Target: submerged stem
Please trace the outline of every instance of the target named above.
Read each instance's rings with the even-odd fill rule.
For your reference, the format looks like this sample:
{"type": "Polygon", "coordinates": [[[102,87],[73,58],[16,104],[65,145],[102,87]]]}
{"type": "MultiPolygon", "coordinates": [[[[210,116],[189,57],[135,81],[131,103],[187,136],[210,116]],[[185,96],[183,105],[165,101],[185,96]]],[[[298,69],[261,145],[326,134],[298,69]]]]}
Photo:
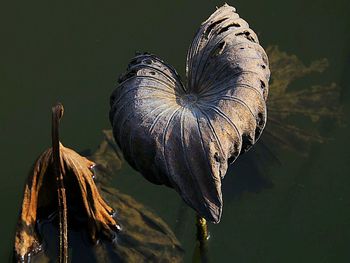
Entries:
{"type": "Polygon", "coordinates": [[[206,219],[202,217],[197,214],[196,218],[197,234],[197,239],[199,242],[199,248],[201,261],[202,263],[206,263],[209,262],[208,257],[208,243],[209,235],[207,223],[206,219]]]}
{"type": "Polygon", "coordinates": [[[60,147],[59,136],[59,122],[63,115],[64,109],[62,104],[58,103],[52,107],[52,147],[53,165],[53,169],[54,175],[56,179],[57,189],[58,204],[59,218],[59,263],[68,263],[68,238],[67,215],[67,208],[66,195],[61,167],[60,147]]]}

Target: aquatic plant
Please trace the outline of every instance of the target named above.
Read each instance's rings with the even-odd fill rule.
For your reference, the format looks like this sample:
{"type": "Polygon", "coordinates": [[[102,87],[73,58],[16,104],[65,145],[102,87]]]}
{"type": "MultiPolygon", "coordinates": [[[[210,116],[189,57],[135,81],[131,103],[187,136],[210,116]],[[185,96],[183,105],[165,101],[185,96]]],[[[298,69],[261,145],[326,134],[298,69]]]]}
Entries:
{"type": "Polygon", "coordinates": [[[174,188],[188,205],[195,209],[200,216],[216,223],[220,221],[223,203],[221,189],[221,181],[225,176],[229,163],[233,163],[240,154],[246,151],[259,139],[266,122],[266,103],[270,73],[267,55],[259,44],[257,36],[249,27],[247,22],[240,18],[233,7],[226,4],[219,8],[201,25],[188,51],[186,68],[187,86],[182,83],[178,74],[173,68],[154,55],[145,53],[137,55],[130,63],[126,72],[119,80],[119,85],[112,94],[110,118],[115,138],[127,161],[148,180],[156,184],[162,184],[174,188]]]}
{"type": "Polygon", "coordinates": [[[111,142],[111,135],[107,131],[105,139],[89,159],[81,156],[73,150],[65,147],[59,142],[58,129],[58,122],[63,113],[63,106],[59,104],[53,107],[52,147],[45,151],[35,163],[25,185],[23,201],[16,232],[13,258],[15,262],[29,262],[33,259],[38,260],[66,262],[69,260],[83,262],[148,262],[152,259],[158,259],[164,262],[180,262],[182,258],[182,250],[179,243],[167,225],[158,217],[132,198],[109,186],[109,178],[117,173],[121,161],[115,150],[115,144],[111,142]]]}
{"type": "MultiPolygon", "coordinates": [[[[81,156],[72,150],[63,146],[59,141],[59,133],[58,128],[59,120],[63,115],[63,106],[59,104],[53,107],[52,120],[52,147],[45,151],[38,159],[35,163],[25,185],[24,196],[16,233],[15,246],[15,257],[20,261],[27,261],[34,254],[42,250],[40,236],[37,225],[37,220],[58,211],[59,217],[60,238],[59,247],[60,251],[59,256],[59,262],[68,262],[68,231],[67,220],[68,204],[78,210],[79,216],[84,216],[87,220],[86,228],[92,241],[96,242],[99,234],[104,234],[111,239],[118,228],[116,220],[112,217],[113,210],[101,197],[93,181],[91,168],[95,165],[93,162],[81,156]],[[57,202],[54,193],[57,192],[57,202]]],[[[76,213],[72,213],[73,218],[76,213]]]]}

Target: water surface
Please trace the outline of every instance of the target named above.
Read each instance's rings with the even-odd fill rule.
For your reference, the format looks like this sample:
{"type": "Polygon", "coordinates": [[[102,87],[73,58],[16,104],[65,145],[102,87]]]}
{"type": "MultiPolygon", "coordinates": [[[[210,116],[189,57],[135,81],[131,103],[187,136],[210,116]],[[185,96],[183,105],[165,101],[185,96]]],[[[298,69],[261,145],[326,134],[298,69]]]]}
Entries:
{"type": "MultiPolygon", "coordinates": [[[[101,129],[111,128],[108,120],[109,96],[115,86],[118,77],[136,51],[148,51],[156,54],[174,66],[184,77],[185,57],[189,45],[200,23],[210,15],[216,6],[222,5],[222,1],[137,1],[97,2],[76,1],[70,4],[24,1],[3,4],[0,13],[1,44],[0,83],[0,156],[2,167],[2,182],[0,186],[1,222],[0,235],[1,258],[10,259],[15,226],[21,201],[24,182],[30,167],[36,158],[50,143],[50,106],[60,100],[66,107],[61,133],[63,143],[77,150],[93,149],[102,139],[101,129]]],[[[308,157],[304,157],[295,152],[280,150],[276,153],[281,164],[270,167],[265,175],[271,183],[264,187],[252,187],[254,181],[237,180],[241,185],[237,191],[230,190],[226,183],[224,195],[225,202],[222,222],[218,225],[211,225],[210,256],[213,262],[349,262],[350,224],[350,201],[349,126],[338,126],[321,121],[315,128],[334,139],[324,144],[312,143],[308,157]]],[[[278,45],[280,49],[296,56],[306,64],[321,58],[326,58],[330,66],[321,74],[312,74],[293,83],[291,87],[308,86],[313,84],[326,85],[335,82],[341,89],[341,104],[344,108],[345,121],[349,113],[350,97],[348,86],[350,79],[350,20],[348,16],[349,2],[340,0],[290,1],[267,0],[263,1],[228,1],[251,26],[256,31],[263,46],[278,45]]],[[[150,184],[130,168],[126,169],[112,181],[116,187],[149,206],[175,230],[186,251],[186,261],[191,261],[194,251],[194,213],[183,207],[175,191],[150,184]],[[180,226],[176,220],[182,220],[180,226]]],[[[234,164],[224,184],[237,176],[234,164]]],[[[244,173],[242,166],[237,172],[244,173]]]]}

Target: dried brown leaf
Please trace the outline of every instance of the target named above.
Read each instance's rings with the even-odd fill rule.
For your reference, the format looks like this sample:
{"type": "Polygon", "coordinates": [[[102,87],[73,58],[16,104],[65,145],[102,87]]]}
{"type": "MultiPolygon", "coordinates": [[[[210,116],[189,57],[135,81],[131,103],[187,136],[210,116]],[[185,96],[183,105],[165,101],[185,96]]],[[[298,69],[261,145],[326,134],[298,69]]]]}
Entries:
{"type": "MultiPolygon", "coordinates": [[[[108,238],[113,238],[116,229],[117,223],[112,216],[113,210],[101,197],[93,180],[93,174],[91,170],[95,163],[81,156],[74,151],[60,144],[60,165],[64,180],[65,188],[67,196],[68,210],[73,206],[75,210],[82,211],[87,221],[87,227],[91,240],[96,241],[102,235],[108,238]]],[[[36,226],[37,222],[43,214],[47,215],[47,211],[53,212],[57,211],[56,189],[55,178],[53,175],[53,168],[52,147],[41,155],[34,165],[31,173],[26,182],[22,206],[17,228],[15,242],[15,255],[18,260],[25,260],[32,254],[41,251],[41,239],[36,226]]]]}

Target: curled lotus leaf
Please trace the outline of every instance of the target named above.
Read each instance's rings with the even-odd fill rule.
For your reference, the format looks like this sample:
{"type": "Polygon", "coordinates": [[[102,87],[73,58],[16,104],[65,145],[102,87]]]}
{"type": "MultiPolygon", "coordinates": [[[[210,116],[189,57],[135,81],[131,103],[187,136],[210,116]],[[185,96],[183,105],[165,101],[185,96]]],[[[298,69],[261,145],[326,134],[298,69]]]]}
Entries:
{"type": "Polygon", "coordinates": [[[267,55],[259,44],[257,36],[249,27],[248,23],[237,15],[235,8],[225,4],[214,12],[200,27],[188,51],[186,67],[187,85],[182,82],[175,69],[154,55],[145,53],[137,55],[131,61],[125,74],[120,77],[118,86],[111,96],[110,120],[113,127],[113,134],[127,161],[148,180],[156,184],[163,184],[173,188],[179,193],[185,202],[197,211],[199,215],[215,223],[220,221],[223,203],[221,188],[221,182],[225,175],[229,164],[235,161],[239,154],[248,150],[259,138],[266,122],[266,103],[270,73],[267,55]]]}

